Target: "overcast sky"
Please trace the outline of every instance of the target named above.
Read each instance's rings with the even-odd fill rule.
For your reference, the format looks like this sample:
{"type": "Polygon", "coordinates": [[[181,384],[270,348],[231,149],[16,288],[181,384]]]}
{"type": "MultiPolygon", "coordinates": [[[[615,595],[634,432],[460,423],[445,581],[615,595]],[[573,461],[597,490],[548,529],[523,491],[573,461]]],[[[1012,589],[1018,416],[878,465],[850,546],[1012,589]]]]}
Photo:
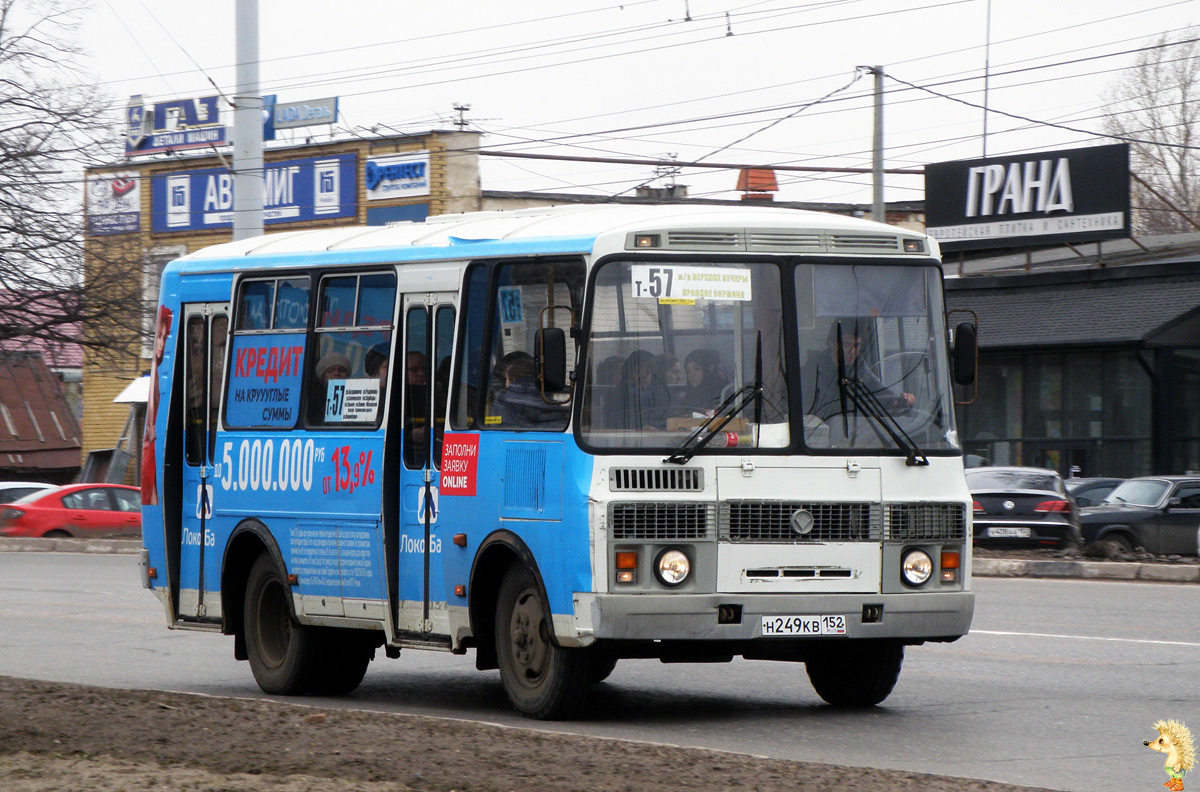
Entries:
{"type": "MultiPolygon", "coordinates": [[[[454,104],[469,104],[470,128],[485,132],[484,149],[605,157],[661,157],[734,163],[863,167],[871,164],[873,78],[855,68],[875,64],[885,69],[885,147],[888,167],[915,167],[930,162],[978,157],[983,153],[983,110],[910,87],[906,82],[982,106],[985,62],[989,64],[988,106],[1032,121],[992,114],[988,121],[987,153],[993,155],[1106,142],[1096,136],[1045,126],[1040,121],[1098,131],[1106,89],[1136,57],[1128,53],[1164,34],[1176,34],[1200,19],[1200,0],[989,0],[979,0],[635,0],[622,4],[601,0],[500,2],[476,0],[439,3],[260,0],[261,92],[277,94],[281,102],[340,96],[338,135],[453,129],[454,104]]],[[[96,0],[81,29],[97,77],[119,115],[132,93],[155,100],[235,92],[234,4],[229,0],[198,3],[96,0]]],[[[620,193],[655,177],[652,167],[483,158],[484,189],[620,193]]],[[[781,173],[779,200],[870,203],[870,176],[781,173]]],[[[735,197],[736,171],[685,169],[677,178],[695,196],[735,197]]],[[[923,198],[921,177],[894,175],[887,178],[887,201],[923,198]]],[[[328,127],[297,132],[328,135],[328,127]]]]}

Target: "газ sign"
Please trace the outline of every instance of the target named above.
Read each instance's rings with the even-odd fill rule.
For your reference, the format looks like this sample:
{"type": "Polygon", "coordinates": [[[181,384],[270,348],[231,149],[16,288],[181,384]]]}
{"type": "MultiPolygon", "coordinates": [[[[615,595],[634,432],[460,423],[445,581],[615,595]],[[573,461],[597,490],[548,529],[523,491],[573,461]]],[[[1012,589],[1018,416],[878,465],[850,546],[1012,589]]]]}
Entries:
{"type": "Polygon", "coordinates": [[[1058,151],[985,159],[930,164],[925,168],[926,229],[946,251],[1002,248],[1129,237],[1129,176],[1127,143],[1109,146],[1058,151]]]}
{"type": "Polygon", "coordinates": [[[219,96],[211,96],[194,99],[178,99],[162,101],[147,107],[139,94],[131,97],[126,112],[127,129],[125,150],[127,157],[153,153],[225,145],[226,128],[220,122],[219,96]]]}

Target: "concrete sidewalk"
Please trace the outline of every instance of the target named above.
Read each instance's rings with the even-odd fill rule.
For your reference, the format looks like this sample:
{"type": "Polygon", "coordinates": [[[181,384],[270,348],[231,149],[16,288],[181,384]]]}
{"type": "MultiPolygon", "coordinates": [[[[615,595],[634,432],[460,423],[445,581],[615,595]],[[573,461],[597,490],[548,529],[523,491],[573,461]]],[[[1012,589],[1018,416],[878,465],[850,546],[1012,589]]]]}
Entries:
{"type": "MultiPolygon", "coordinates": [[[[1148,581],[1178,583],[1200,583],[1200,564],[1152,564],[1136,562],[1062,560],[1038,560],[974,558],[972,568],[973,575],[983,577],[1013,577],[1148,581]]],[[[127,539],[33,539],[0,537],[0,552],[63,552],[109,554],[137,554],[141,548],[140,541],[127,539]]]]}

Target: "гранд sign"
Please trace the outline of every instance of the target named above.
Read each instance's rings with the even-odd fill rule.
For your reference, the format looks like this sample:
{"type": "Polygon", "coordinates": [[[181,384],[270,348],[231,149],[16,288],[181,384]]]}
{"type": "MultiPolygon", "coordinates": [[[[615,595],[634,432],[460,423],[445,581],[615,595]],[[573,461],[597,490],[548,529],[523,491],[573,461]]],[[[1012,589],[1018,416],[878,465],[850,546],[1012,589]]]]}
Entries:
{"type": "Polygon", "coordinates": [[[1127,143],[1106,146],[930,164],[925,168],[926,230],[947,251],[993,249],[1123,238],[1130,236],[1129,152],[1127,143]]]}

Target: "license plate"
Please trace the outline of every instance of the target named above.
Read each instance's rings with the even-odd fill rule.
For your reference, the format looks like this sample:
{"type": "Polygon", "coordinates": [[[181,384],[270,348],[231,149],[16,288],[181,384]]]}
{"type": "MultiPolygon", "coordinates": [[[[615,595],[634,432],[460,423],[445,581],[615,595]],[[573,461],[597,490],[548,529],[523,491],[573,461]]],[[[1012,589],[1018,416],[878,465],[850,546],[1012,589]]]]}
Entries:
{"type": "Polygon", "coordinates": [[[1032,535],[1030,528],[1026,526],[992,526],[987,529],[987,536],[994,538],[1028,538],[1032,535]]]}
{"type": "Polygon", "coordinates": [[[822,615],[818,616],[762,616],[762,636],[800,636],[823,635],[846,635],[846,621],[844,615],[822,615]]]}

